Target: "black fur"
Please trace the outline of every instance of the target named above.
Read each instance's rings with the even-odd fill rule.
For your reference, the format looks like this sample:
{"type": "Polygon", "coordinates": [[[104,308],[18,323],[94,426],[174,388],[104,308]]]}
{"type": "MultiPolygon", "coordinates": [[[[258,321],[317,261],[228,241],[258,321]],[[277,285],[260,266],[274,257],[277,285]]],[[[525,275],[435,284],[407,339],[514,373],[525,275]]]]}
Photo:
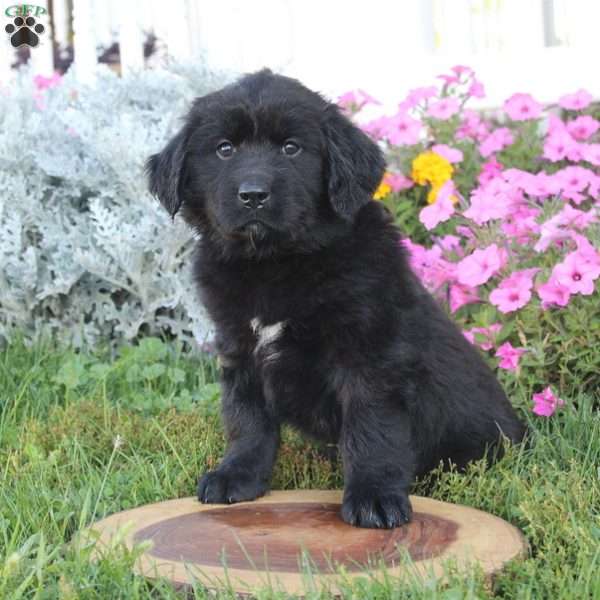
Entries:
{"type": "Polygon", "coordinates": [[[180,133],[148,163],[151,189],[172,215],[180,208],[184,217],[200,234],[195,270],[204,303],[216,325],[218,350],[222,364],[222,409],[229,449],[218,468],[199,479],[198,496],[202,502],[219,503],[254,499],[268,490],[282,422],[290,423],[315,438],[339,445],[345,478],[342,518],[349,523],[367,527],[396,527],[412,518],[408,493],[413,480],[443,462],[452,461],[460,468],[500,446],[502,436],[518,443],[525,431],[491,370],[410,271],[397,229],[381,204],[370,199],[385,170],[380,149],[331,104],[292,79],[261,71],[196,101],[180,133]],[[269,196],[262,208],[246,206],[238,192],[241,185],[258,187],[261,197],[269,196]],[[231,158],[219,158],[215,149],[226,139],[236,148],[231,158]],[[301,146],[300,154],[289,156],[281,149],[288,139],[301,146]]]}

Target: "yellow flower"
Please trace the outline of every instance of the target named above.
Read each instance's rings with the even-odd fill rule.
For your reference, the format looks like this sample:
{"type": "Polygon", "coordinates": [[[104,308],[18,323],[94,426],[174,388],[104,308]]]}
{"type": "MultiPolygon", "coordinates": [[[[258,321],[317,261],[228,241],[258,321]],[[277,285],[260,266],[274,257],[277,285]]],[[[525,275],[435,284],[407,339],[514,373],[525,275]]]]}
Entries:
{"type": "Polygon", "coordinates": [[[411,177],[417,184],[422,185],[431,184],[431,189],[428,194],[427,200],[430,204],[435,202],[438,191],[447,181],[451,179],[454,172],[452,164],[445,158],[432,151],[425,151],[420,154],[413,160],[411,177]]]}
{"type": "Polygon", "coordinates": [[[382,181],[377,189],[374,193],[373,198],[376,200],[380,200],[386,197],[391,193],[392,189],[390,185],[384,181],[382,181]]]}

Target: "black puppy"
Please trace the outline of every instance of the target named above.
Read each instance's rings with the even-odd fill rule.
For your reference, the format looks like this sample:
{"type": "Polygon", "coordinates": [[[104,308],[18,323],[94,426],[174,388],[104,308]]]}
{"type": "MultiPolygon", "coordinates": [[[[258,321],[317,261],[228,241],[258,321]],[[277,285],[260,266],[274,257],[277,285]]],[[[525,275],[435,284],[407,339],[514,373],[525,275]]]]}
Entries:
{"type": "Polygon", "coordinates": [[[185,220],[201,234],[195,268],[203,300],[215,324],[222,374],[222,412],[229,447],[219,467],[200,478],[197,497],[204,503],[231,503],[253,499],[267,492],[284,421],[321,440],[339,444],[345,480],[342,519],[357,526],[391,528],[411,520],[408,493],[414,478],[449,460],[461,467],[498,447],[504,436],[516,443],[525,431],[491,370],[411,272],[396,229],[386,209],[371,199],[386,167],[380,149],[330,103],[292,79],[263,70],[195,101],[182,129],[161,152],[148,159],[150,189],[173,216],[180,209],[185,220]]]}

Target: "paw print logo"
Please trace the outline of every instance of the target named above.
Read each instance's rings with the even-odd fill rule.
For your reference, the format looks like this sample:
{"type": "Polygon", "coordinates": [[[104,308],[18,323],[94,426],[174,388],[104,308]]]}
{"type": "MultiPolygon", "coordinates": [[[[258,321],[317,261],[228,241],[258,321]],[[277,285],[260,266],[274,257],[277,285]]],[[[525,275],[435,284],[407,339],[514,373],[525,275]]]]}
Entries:
{"type": "Polygon", "coordinates": [[[25,19],[19,16],[14,19],[13,24],[6,25],[5,29],[6,33],[10,35],[10,40],[13,47],[17,48],[23,45],[34,47],[38,45],[40,39],[38,34],[44,33],[45,29],[43,25],[39,23],[37,25],[34,18],[30,16],[25,19]]]}

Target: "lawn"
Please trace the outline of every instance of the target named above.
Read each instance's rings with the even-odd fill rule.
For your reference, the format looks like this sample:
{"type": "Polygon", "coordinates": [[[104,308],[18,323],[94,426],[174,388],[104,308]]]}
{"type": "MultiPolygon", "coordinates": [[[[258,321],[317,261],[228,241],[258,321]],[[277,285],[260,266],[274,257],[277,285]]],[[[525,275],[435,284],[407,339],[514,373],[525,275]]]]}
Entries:
{"type": "MultiPolygon", "coordinates": [[[[219,421],[215,363],[208,359],[183,355],[177,345],[150,338],[111,357],[108,351],[76,354],[43,342],[30,349],[17,340],[0,353],[0,598],[128,598],[177,598],[166,582],[151,583],[130,573],[135,555],[116,545],[96,563],[90,561],[91,546],[76,547],[69,544],[77,530],[108,514],[146,503],[193,494],[197,474],[216,465],[224,445],[219,421]]],[[[436,480],[430,493],[435,498],[476,507],[503,517],[523,530],[531,548],[529,558],[513,562],[489,587],[476,569],[464,578],[450,572],[446,585],[416,580],[403,584],[388,577],[381,584],[368,577],[352,585],[341,581],[345,597],[376,598],[496,598],[575,599],[600,598],[600,417],[590,396],[565,398],[565,406],[550,418],[532,415],[529,397],[512,398],[531,428],[532,444],[528,450],[512,448],[502,460],[487,471],[477,464],[465,475],[446,473],[436,480]]],[[[273,483],[274,488],[325,488],[342,486],[339,469],[320,450],[288,431],[285,435],[273,483]]],[[[271,589],[256,590],[259,598],[284,597],[271,589]]],[[[213,597],[199,587],[194,592],[196,598],[213,597]]],[[[328,597],[327,592],[310,592],[307,597],[328,597]]],[[[217,597],[232,597],[225,590],[217,597]]]]}

